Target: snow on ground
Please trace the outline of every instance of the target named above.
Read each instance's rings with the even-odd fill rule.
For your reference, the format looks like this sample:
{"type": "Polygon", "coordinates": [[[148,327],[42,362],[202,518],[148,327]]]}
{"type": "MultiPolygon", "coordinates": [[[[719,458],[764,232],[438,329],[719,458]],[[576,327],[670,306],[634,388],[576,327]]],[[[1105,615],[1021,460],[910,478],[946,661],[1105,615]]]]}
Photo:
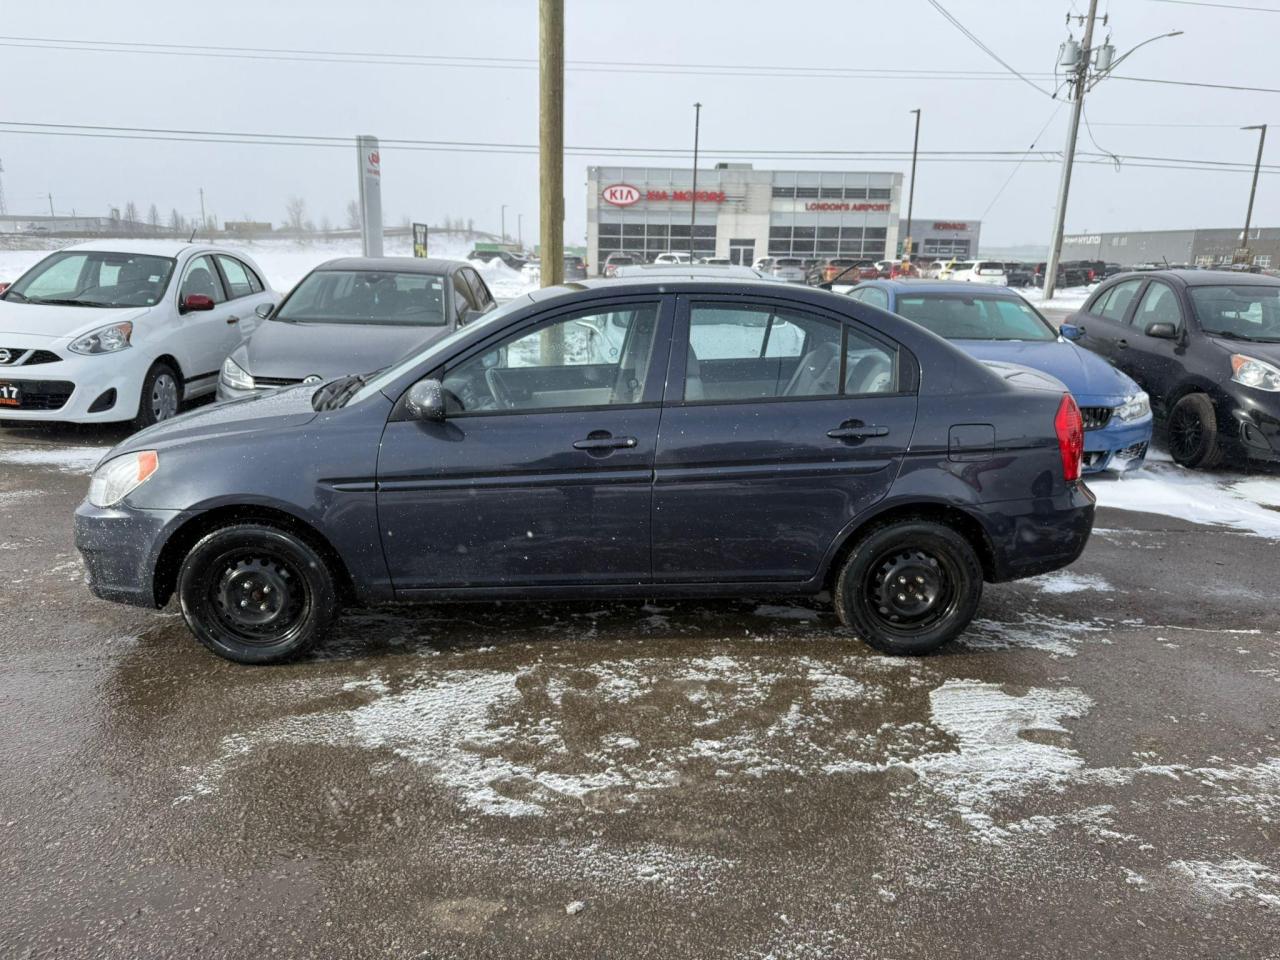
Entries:
{"type": "Polygon", "coordinates": [[[1241,858],[1236,858],[1221,862],[1176,860],[1171,866],[1175,872],[1189,879],[1198,891],[1210,896],[1236,900],[1241,899],[1251,899],[1266,906],[1280,907],[1280,875],[1261,864],[1241,858]]]}
{"type": "Polygon", "coordinates": [[[71,473],[83,473],[88,474],[111,448],[106,446],[67,446],[42,446],[0,447],[0,462],[27,465],[45,466],[71,473]]]}
{"type": "Polygon", "coordinates": [[[1280,477],[1243,477],[1239,474],[1189,470],[1172,463],[1158,461],[1148,462],[1142,470],[1125,474],[1094,476],[1086,481],[1097,497],[1099,506],[1132,511],[1166,515],[1201,524],[1223,525],[1261,536],[1280,539],[1280,477]]]}
{"type": "MultiPolygon", "coordinates": [[[[361,254],[359,239],[352,238],[325,240],[320,238],[304,241],[281,238],[261,238],[241,241],[218,241],[212,245],[242,250],[261,267],[270,286],[283,295],[314,267],[330,259],[361,254]]],[[[510,299],[537,288],[536,278],[512,270],[495,258],[492,262],[473,261],[498,301],[510,299]]],[[[0,250],[0,282],[15,280],[30,267],[54,251],[52,247],[40,250],[0,250]]],[[[474,244],[464,237],[440,234],[431,238],[430,251],[433,257],[463,260],[474,244]]],[[[389,256],[411,256],[412,244],[408,237],[388,237],[383,252],[389,256]]],[[[105,238],[100,245],[109,248],[111,241],[105,238]]]]}
{"type": "Polygon", "coordinates": [[[1065,288],[1061,288],[1055,291],[1055,296],[1048,300],[1043,300],[1043,289],[1039,287],[1029,287],[1023,288],[1018,291],[1024,298],[1039,308],[1075,310],[1082,306],[1096,288],[1097,284],[1089,286],[1065,288]]]}

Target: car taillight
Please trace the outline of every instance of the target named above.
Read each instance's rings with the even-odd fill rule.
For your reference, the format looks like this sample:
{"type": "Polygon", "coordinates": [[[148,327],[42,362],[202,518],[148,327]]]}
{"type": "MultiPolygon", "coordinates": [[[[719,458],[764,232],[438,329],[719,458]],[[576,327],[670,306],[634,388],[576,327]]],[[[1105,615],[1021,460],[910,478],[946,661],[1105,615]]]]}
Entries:
{"type": "Polygon", "coordinates": [[[1084,432],[1081,412],[1073,397],[1069,394],[1064,394],[1059,405],[1054,422],[1062,463],[1064,480],[1070,482],[1080,479],[1084,442],[1084,432]]]}

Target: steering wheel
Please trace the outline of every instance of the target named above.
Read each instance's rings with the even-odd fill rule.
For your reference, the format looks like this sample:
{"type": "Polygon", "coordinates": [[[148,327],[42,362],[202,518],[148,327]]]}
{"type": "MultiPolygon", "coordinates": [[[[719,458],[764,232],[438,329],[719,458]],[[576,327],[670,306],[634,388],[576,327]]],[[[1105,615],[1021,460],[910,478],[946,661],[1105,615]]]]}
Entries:
{"type": "Polygon", "coordinates": [[[515,405],[510,393],[499,378],[497,368],[490,368],[485,370],[485,382],[498,407],[504,409],[512,409],[515,405]]]}

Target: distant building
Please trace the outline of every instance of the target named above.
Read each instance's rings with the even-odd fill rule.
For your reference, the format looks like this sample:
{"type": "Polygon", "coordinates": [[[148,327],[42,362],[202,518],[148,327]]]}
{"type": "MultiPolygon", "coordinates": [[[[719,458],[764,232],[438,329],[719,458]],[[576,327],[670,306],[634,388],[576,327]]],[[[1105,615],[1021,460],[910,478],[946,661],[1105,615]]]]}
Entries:
{"type": "MultiPolygon", "coordinates": [[[[956,218],[912,217],[911,232],[914,236],[913,247],[913,259],[918,260],[948,259],[952,258],[963,259],[977,256],[980,252],[979,245],[981,221],[977,220],[956,218]]],[[[904,243],[907,236],[907,220],[900,220],[898,235],[904,243]]],[[[898,249],[899,257],[902,251],[900,243],[898,249]]]]}
{"type": "MultiPolygon", "coordinates": [[[[1232,263],[1236,249],[1242,247],[1243,231],[1237,227],[1154,231],[1135,231],[1069,235],[1064,237],[1062,260],[1087,259],[1118,263],[1123,266],[1151,263],[1165,263],[1208,267],[1232,263]]],[[[1251,262],[1262,269],[1280,268],[1280,228],[1251,227],[1248,245],[1251,262]]]]}
{"type": "Polygon", "coordinates": [[[117,217],[56,216],[4,214],[0,218],[0,234],[81,236],[88,235],[119,236],[155,236],[168,234],[165,228],[138,221],[123,220],[117,217]]]}
{"type": "Polygon", "coordinates": [[[242,235],[249,235],[272,232],[274,228],[272,222],[242,221],[228,221],[223,222],[223,232],[242,235]]]}

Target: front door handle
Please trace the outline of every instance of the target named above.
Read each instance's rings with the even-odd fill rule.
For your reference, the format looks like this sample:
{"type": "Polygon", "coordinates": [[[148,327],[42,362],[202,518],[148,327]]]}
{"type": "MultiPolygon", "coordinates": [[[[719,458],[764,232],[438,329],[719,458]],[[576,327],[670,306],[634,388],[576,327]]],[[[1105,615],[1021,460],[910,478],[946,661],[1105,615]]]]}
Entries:
{"type": "Polygon", "coordinates": [[[1128,349],[1128,344],[1126,339],[1119,339],[1116,343],[1117,349],[1128,349]]]}
{"type": "Polygon", "coordinates": [[[617,449],[634,448],[639,441],[634,437],[592,436],[576,441],[572,445],[576,450],[595,451],[617,449]]]}
{"type": "Polygon", "coordinates": [[[232,315],[226,318],[226,323],[229,325],[233,325],[239,323],[240,317],[232,315]]]}
{"type": "Polygon", "coordinates": [[[880,437],[888,435],[889,427],[878,425],[867,425],[854,421],[843,424],[838,428],[826,431],[829,438],[845,441],[860,441],[873,437],[880,437]]]}

